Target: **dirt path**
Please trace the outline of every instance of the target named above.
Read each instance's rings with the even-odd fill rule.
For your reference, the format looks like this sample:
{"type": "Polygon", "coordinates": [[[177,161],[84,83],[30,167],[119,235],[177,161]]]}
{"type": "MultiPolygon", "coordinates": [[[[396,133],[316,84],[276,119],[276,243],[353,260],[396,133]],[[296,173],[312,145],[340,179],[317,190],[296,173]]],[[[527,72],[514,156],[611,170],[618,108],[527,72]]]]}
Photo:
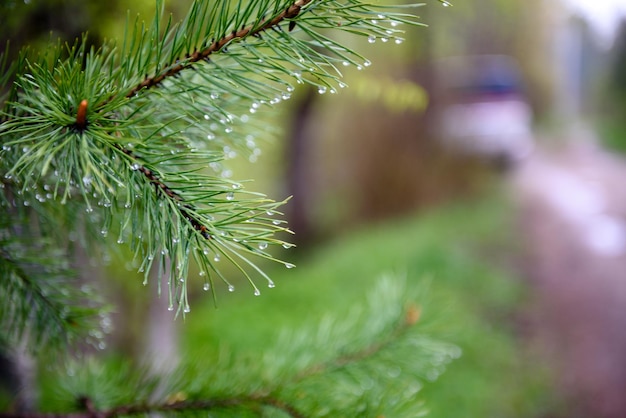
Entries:
{"type": "Polygon", "coordinates": [[[626,162],[601,150],[587,142],[578,142],[557,154],[538,152],[513,174],[513,182],[520,207],[523,236],[528,249],[527,274],[533,284],[534,294],[532,305],[528,307],[529,340],[536,350],[540,350],[558,371],[558,384],[568,400],[567,417],[626,418],[626,162]]]}

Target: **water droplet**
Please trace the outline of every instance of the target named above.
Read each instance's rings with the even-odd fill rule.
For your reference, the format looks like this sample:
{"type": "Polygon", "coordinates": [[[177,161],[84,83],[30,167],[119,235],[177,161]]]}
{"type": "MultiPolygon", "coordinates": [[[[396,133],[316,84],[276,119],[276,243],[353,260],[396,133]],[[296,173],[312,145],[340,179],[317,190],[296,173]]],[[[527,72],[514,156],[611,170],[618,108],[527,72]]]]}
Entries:
{"type": "Polygon", "coordinates": [[[292,92],[296,89],[293,86],[289,85],[290,86],[286,86],[288,87],[286,88],[288,92],[292,92]]]}
{"type": "Polygon", "coordinates": [[[268,248],[268,243],[266,242],[262,242],[258,244],[258,247],[260,250],[264,250],[268,248]]]}
{"type": "Polygon", "coordinates": [[[405,39],[400,38],[396,38],[394,42],[396,43],[394,44],[402,44],[404,40],[405,39]]]}
{"type": "Polygon", "coordinates": [[[344,88],[348,86],[343,82],[339,82],[338,85],[339,87],[343,89],[344,88]]]}
{"type": "Polygon", "coordinates": [[[210,118],[211,117],[207,114],[204,114],[204,118],[205,120],[209,120],[210,118]]]}
{"type": "Polygon", "coordinates": [[[294,247],[294,244],[288,243],[283,243],[282,246],[284,249],[288,249],[294,247]]]}
{"type": "Polygon", "coordinates": [[[371,61],[367,60],[362,64],[366,67],[372,66],[371,65],[371,61]]]}
{"type": "Polygon", "coordinates": [[[234,292],[235,288],[232,284],[229,284],[228,287],[228,291],[230,292],[234,292]]]}
{"type": "Polygon", "coordinates": [[[386,17],[384,15],[380,14],[377,15],[378,19],[383,19],[386,17]]]}
{"type": "Polygon", "coordinates": [[[356,65],[358,66],[356,67],[359,71],[363,69],[364,68],[360,65],[356,65]]]}
{"type": "Polygon", "coordinates": [[[240,121],[243,123],[247,123],[249,120],[249,116],[246,114],[245,114],[240,117],[240,121]]]}
{"type": "Polygon", "coordinates": [[[332,88],[328,91],[332,94],[336,94],[337,92],[338,91],[334,88],[332,88]]]}
{"type": "Polygon", "coordinates": [[[210,288],[210,284],[208,283],[204,283],[203,288],[204,291],[208,291],[210,288]]]}
{"type": "Polygon", "coordinates": [[[395,21],[391,21],[390,24],[393,27],[397,27],[400,23],[401,22],[395,21]]]}
{"type": "Polygon", "coordinates": [[[204,271],[200,271],[199,274],[201,276],[205,276],[206,274],[206,272],[204,271]]]}
{"type": "Polygon", "coordinates": [[[211,93],[210,96],[211,99],[215,100],[219,98],[219,94],[214,92],[215,93],[211,93]]]}
{"type": "Polygon", "coordinates": [[[443,2],[442,0],[442,4],[444,7],[448,7],[452,5],[448,2],[444,0],[443,2]]]}
{"type": "Polygon", "coordinates": [[[372,35],[368,36],[368,39],[367,39],[369,43],[375,43],[376,41],[376,37],[372,35]]]}
{"type": "Polygon", "coordinates": [[[344,66],[348,66],[351,64],[347,61],[343,61],[342,63],[344,66]]]}
{"type": "Polygon", "coordinates": [[[378,23],[379,22],[375,19],[372,19],[371,22],[372,24],[377,25],[378,23]]]}
{"type": "Polygon", "coordinates": [[[11,147],[7,145],[3,145],[2,148],[4,151],[8,151],[12,148],[11,147]]]}
{"type": "Polygon", "coordinates": [[[124,206],[124,208],[128,209],[131,208],[131,203],[125,203],[124,206]]]}
{"type": "Polygon", "coordinates": [[[268,287],[271,288],[275,288],[275,283],[271,280],[268,279],[268,287]]]}
{"type": "Polygon", "coordinates": [[[216,253],[213,259],[215,262],[219,262],[221,258],[221,255],[218,253],[216,253]]]}
{"type": "Polygon", "coordinates": [[[123,238],[119,237],[121,238],[118,238],[117,243],[119,244],[123,244],[124,242],[123,238]]]}
{"type": "Polygon", "coordinates": [[[382,37],[381,40],[381,42],[385,43],[388,42],[389,39],[385,37],[382,37]]]}
{"type": "MultiPolygon", "coordinates": [[[[92,213],[93,212],[93,208],[89,206],[90,207],[88,207],[84,210],[88,213],[92,213]]],[[[26,201],[25,204],[26,206],[26,201]]]]}
{"type": "Polygon", "coordinates": [[[171,304],[170,304],[167,309],[169,310],[167,311],[172,311],[174,310],[174,306],[171,304]]]}
{"type": "Polygon", "coordinates": [[[291,263],[287,263],[286,262],[285,267],[289,269],[295,268],[295,265],[291,263]]]}
{"type": "Polygon", "coordinates": [[[105,229],[103,229],[99,232],[101,232],[102,236],[106,237],[108,233],[109,232],[105,229]]]}
{"type": "Polygon", "coordinates": [[[321,94],[325,94],[327,90],[327,87],[323,86],[320,86],[318,89],[318,93],[321,94]]]}
{"type": "Polygon", "coordinates": [[[291,94],[289,93],[282,93],[282,96],[281,96],[283,100],[289,100],[291,98],[291,94]]]}
{"type": "Polygon", "coordinates": [[[233,132],[233,128],[232,127],[228,127],[224,129],[225,133],[231,133],[233,132]]]}
{"type": "Polygon", "coordinates": [[[213,140],[215,139],[215,135],[211,133],[207,134],[207,139],[209,140],[213,140]]]}
{"type": "Polygon", "coordinates": [[[187,306],[185,306],[183,310],[185,312],[183,313],[188,313],[190,312],[190,308],[187,304],[187,306]]]}
{"type": "Polygon", "coordinates": [[[232,192],[228,192],[226,195],[226,199],[230,201],[234,200],[234,193],[232,192]]]}
{"type": "Polygon", "coordinates": [[[135,171],[139,169],[140,168],[139,164],[135,163],[131,165],[131,170],[135,171]]]}
{"type": "Polygon", "coordinates": [[[273,225],[277,225],[281,224],[281,221],[279,220],[273,220],[272,223],[273,225]]]}

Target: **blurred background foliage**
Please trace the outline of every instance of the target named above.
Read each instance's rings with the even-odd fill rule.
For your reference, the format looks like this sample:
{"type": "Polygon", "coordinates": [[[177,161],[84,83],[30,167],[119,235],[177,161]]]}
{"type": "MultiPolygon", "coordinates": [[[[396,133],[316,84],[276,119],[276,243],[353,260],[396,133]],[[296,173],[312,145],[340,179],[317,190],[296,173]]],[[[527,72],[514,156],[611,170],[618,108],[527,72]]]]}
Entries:
{"type": "MultiPolygon", "coordinates": [[[[298,244],[316,241],[363,223],[405,213],[443,201],[451,197],[474,192],[488,175],[480,163],[443,152],[434,137],[431,110],[436,103],[438,81],[431,64],[437,57],[469,53],[500,53],[518,49],[530,74],[541,59],[537,51],[523,48],[529,36],[540,36],[540,31],[533,29],[538,14],[532,12],[533,6],[502,0],[483,0],[480,5],[461,2],[448,9],[434,0],[418,10],[424,23],[431,24],[429,28],[409,28],[404,43],[398,45],[379,41],[369,46],[364,39],[359,47],[367,53],[374,65],[360,69],[346,67],[345,76],[349,87],[338,94],[301,91],[289,107],[277,108],[276,123],[284,127],[284,141],[277,139],[274,149],[269,149],[260,164],[255,164],[247,171],[247,161],[233,170],[239,178],[254,178],[265,187],[268,194],[293,195],[288,213],[298,244]],[[269,162],[275,166],[267,169],[260,167],[269,162]]],[[[122,36],[127,17],[127,3],[123,2],[83,2],[71,0],[30,0],[26,2],[16,0],[2,3],[2,15],[7,17],[0,31],[0,40],[11,39],[12,51],[25,44],[36,46],[58,37],[71,41],[87,30],[91,41],[96,46],[104,39],[122,36]]],[[[137,13],[148,19],[153,13],[153,1],[134,1],[128,15],[132,21],[137,13]]],[[[532,96],[537,107],[546,106],[545,90],[540,84],[532,96]]],[[[165,3],[175,16],[186,10],[187,1],[165,3]]]]}
{"type": "MultiPolygon", "coordinates": [[[[290,126],[257,164],[237,163],[234,170],[238,178],[253,178],[270,195],[293,195],[288,214],[299,244],[315,241],[366,222],[429,207],[460,195],[469,195],[479,190],[492,173],[481,161],[448,153],[440,147],[433,116],[442,98],[442,81],[434,63],[442,57],[467,55],[500,54],[512,56],[520,66],[525,96],[531,105],[539,132],[565,122],[558,101],[568,100],[559,89],[559,64],[554,55],[556,23],[564,12],[561,6],[538,0],[519,2],[507,0],[456,1],[451,8],[433,0],[418,10],[428,27],[409,28],[404,42],[399,45],[379,41],[364,46],[373,65],[368,68],[345,67],[346,84],[351,87],[334,94],[299,91],[290,106],[279,107],[273,113],[283,126],[290,126]]],[[[146,0],[136,1],[130,6],[118,0],[103,3],[72,0],[11,0],[0,5],[4,23],[0,29],[0,41],[4,44],[10,37],[15,52],[20,45],[29,44],[36,48],[51,37],[72,40],[87,30],[94,45],[106,38],[121,37],[127,18],[134,19],[136,13],[147,19],[153,14],[153,2],[146,0]]],[[[595,85],[582,87],[592,95],[612,78],[611,101],[599,103],[618,115],[624,94],[620,92],[623,61],[617,53],[615,61],[604,64],[604,77],[595,85]]],[[[168,10],[178,17],[187,8],[188,1],[166,2],[168,10]]]]}
{"type": "MultiPolygon", "coordinates": [[[[438,382],[423,389],[432,417],[457,416],[547,416],[560,408],[558,396],[550,391],[550,372],[541,364],[527,364],[525,348],[520,345],[516,309],[524,299],[524,288],[509,271],[517,271],[519,248],[514,248],[516,225],[510,217],[507,191],[501,189],[501,172],[484,159],[449,152],[440,145],[434,115],[441,102],[441,79],[434,63],[442,57],[473,54],[503,54],[516,58],[525,82],[523,90],[532,108],[537,136],[570,123],[573,99],[559,85],[568,62],[557,62],[554,40],[564,10],[557,3],[538,0],[490,0],[456,1],[451,8],[430,0],[418,11],[429,28],[409,28],[402,44],[380,41],[358,46],[373,63],[369,68],[345,67],[346,90],[324,93],[304,88],[297,91],[288,106],[279,106],[265,116],[268,126],[280,125],[284,129],[254,162],[236,160],[231,163],[235,179],[255,179],[255,189],[277,199],[294,196],[285,208],[298,245],[298,271],[272,272],[278,287],[254,299],[248,291],[221,295],[218,310],[206,295],[195,295],[190,319],[179,327],[181,356],[200,356],[209,361],[225,346],[234,351],[249,352],[268,344],[282,328],[296,327],[323,317],[325,312],[358,304],[382,272],[400,268],[414,285],[430,282],[423,315],[433,315],[439,330],[464,351],[438,382]],[[470,206],[460,202],[479,200],[470,206]]],[[[27,43],[35,49],[58,37],[71,42],[85,30],[94,46],[106,38],[121,37],[126,19],[139,13],[147,19],[154,13],[154,1],[13,0],[4,0],[0,6],[0,44],[10,39],[12,53],[27,43]]],[[[626,151],[626,29],[622,29],[613,54],[605,54],[596,77],[585,78],[579,87],[585,94],[585,116],[601,120],[601,131],[612,146],[626,151]]],[[[117,319],[108,354],[114,359],[123,354],[139,360],[146,351],[146,322],[151,302],[138,277],[115,253],[104,270],[110,300],[116,300],[117,319]]],[[[188,7],[189,1],[168,1],[165,6],[177,16],[188,7]]]]}

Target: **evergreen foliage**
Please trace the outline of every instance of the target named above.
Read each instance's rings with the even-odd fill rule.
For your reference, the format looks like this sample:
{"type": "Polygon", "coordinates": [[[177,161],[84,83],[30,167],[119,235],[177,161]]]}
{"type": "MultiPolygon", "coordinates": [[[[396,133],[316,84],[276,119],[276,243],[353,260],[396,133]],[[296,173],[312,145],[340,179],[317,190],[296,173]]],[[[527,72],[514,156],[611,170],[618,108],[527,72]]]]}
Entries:
{"type": "Polygon", "coordinates": [[[298,329],[282,331],[273,343],[247,355],[223,349],[218,356],[208,355],[204,358],[187,358],[183,365],[160,385],[155,377],[124,364],[106,365],[92,358],[82,362],[73,361],[48,379],[49,413],[72,412],[85,417],[96,410],[102,416],[146,416],[150,413],[159,412],[192,416],[204,416],[201,411],[211,410],[212,416],[290,416],[294,417],[383,416],[419,416],[428,412],[424,401],[418,398],[423,383],[434,380],[443,370],[449,361],[460,355],[460,349],[429,336],[429,323],[420,317],[421,307],[415,304],[416,294],[400,275],[384,275],[369,294],[364,305],[350,309],[347,316],[341,318],[339,312],[327,316],[317,324],[310,324],[298,329]],[[71,401],[77,399],[89,399],[89,406],[71,401]]]}
{"type": "MultiPolygon", "coordinates": [[[[256,256],[292,266],[272,256],[271,246],[291,247],[285,234],[292,233],[278,217],[280,204],[231,180],[226,160],[241,152],[253,159],[258,155],[257,143],[270,131],[258,113],[289,98],[296,85],[310,83],[322,94],[345,87],[340,70],[342,66],[366,67],[371,63],[337,38],[337,31],[365,37],[371,42],[402,42],[401,24],[418,25],[408,6],[386,7],[354,0],[197,0],[179,24],[164,16],[161,1],[153,22],[129,21],[124,40],[107,42],[99,48],[88,47],[86,35],[73,45],[58,44],[40,52],[24,50],[13,64],[1,59],[0,170],[2,177],[0,225],[0,337],[10,345],[17,345],[27,336],[30,349],[65,347],[74,341],[97,343],[107,325],[106,309],[74,273],[78,248],[89,247],[89,254],[99,254],[112,234],[131,248],[147,284],[151,270],[165,277],[170,309],[183,315],[190,310],[187,294],[190,263],[197,265],[207,290],[222,280],[231,291],[234,287],[215,262],[225,258],[248,280],[255,295],[261,294],[255,278],[260,275],[270,288],[275,284],[255,263],[256,256]]],[[[87,415],[109,416],[202,410],[252,409],[261,416],[268,407],[298,417],[299,411],[317,410],[319,416],[336,416],[342,410],[362,407],[366,416],[387,407],[362,402],[353,396],[356,376],[366,377],[371,367],[383,367],[392,360],[386,357],[385,335],[405,334],[410,327],[411,310],[377,308],[374,315],[357,319],[368,322],[367,332],[357,344],[363,351],[345,351],[340,342],[341,328],[359,324],[320,326],[313,339],[293,335],[289,338],[302,342],[298,365],[280,363],[281,355],[268,355],[263,362],[245,369],[247,385],[236,391],[227,379],[219,385],[220,365],[210,365],[214,381],[203,375],[178,387],[190,400],[152,403],[157,383],[119,375],[108,383],[128,395],[110,404],[98,402],[98,396],[76,392],[87,415]],[[347,401],[322,408],[300,393],[314,393],[326,387],[330,378],[347,401]],[[316,363],[309,358],[309,350],[328,351],[328,358],[316,363]],[[299,399],[294,405],[283,403],[283,391],[291,391],[286,398],[299,399]],[[366,362],[371,355],[380,358],[376,364],[366,362]]],[[[406,351],[418,347],[428,353],[428,341],[415,337],[396,343],[406,351]]],[[[388,299],[379,300],[401,308],[398,290],[388,299]]],[[[70,376],[71,385],[85,391],[87,386],[77,376],[70,376]]],[[[424,363],[406,364],[408,374],[430,363],[425,356],[424,363]]],[[[180,385],[182,380],[171,376],[168,382],[180,385]]],[[[379,390],[400,390],[393,384],[379,390]]]]}

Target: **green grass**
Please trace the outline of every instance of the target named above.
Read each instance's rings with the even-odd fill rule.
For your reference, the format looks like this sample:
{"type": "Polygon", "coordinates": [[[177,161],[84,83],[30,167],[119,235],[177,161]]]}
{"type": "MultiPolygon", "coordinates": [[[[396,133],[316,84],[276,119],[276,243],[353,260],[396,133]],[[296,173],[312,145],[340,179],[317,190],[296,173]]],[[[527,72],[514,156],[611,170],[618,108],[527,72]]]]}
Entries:
{"type": "Polygon", "coordinates": [[[417,302],[422,309],[421,321],[427,321],[431,332],[441,339],[458,345],[463,351],[462,357],[450,364],[446,372],[435,382],[427,382],[420,393],[431,411],[430,417],[528,417],[540,414],[551,402],[542,381],[544,371],[528,362],[522,345],[516,338],[514,330],[514,310],[524,299],[523,282],[505,271],[506,263],[517,250],[509,205],[501,200],[493,199],[468,205],[459,205],[414,218],[374,225],[328,244],[298,260],[296,269],[271,272],[277,288],[263,290],[261,297],[253,297],[251,289],[240,283],[235,293],[218,293],[218,309],[205,298],[196,300],[184,325],[183,350],[186,356],[212,357],[222,346],[234,353],[260,355],[264,348],[270,347],[280,330],[306,327],[333,313],[347,314],[352,307],[361,305],[384,273],[399,272],[406,275],[409,288],[425,288],[417,302]]]}
{"type": "Polygon", "coordinates": [[[621,118],[617,118],[611,119],[607,118],[601,123],[600,130],[600,134],[603,142],[609,149],[623,154],[626,153],[626,127],[621,118]]]}

